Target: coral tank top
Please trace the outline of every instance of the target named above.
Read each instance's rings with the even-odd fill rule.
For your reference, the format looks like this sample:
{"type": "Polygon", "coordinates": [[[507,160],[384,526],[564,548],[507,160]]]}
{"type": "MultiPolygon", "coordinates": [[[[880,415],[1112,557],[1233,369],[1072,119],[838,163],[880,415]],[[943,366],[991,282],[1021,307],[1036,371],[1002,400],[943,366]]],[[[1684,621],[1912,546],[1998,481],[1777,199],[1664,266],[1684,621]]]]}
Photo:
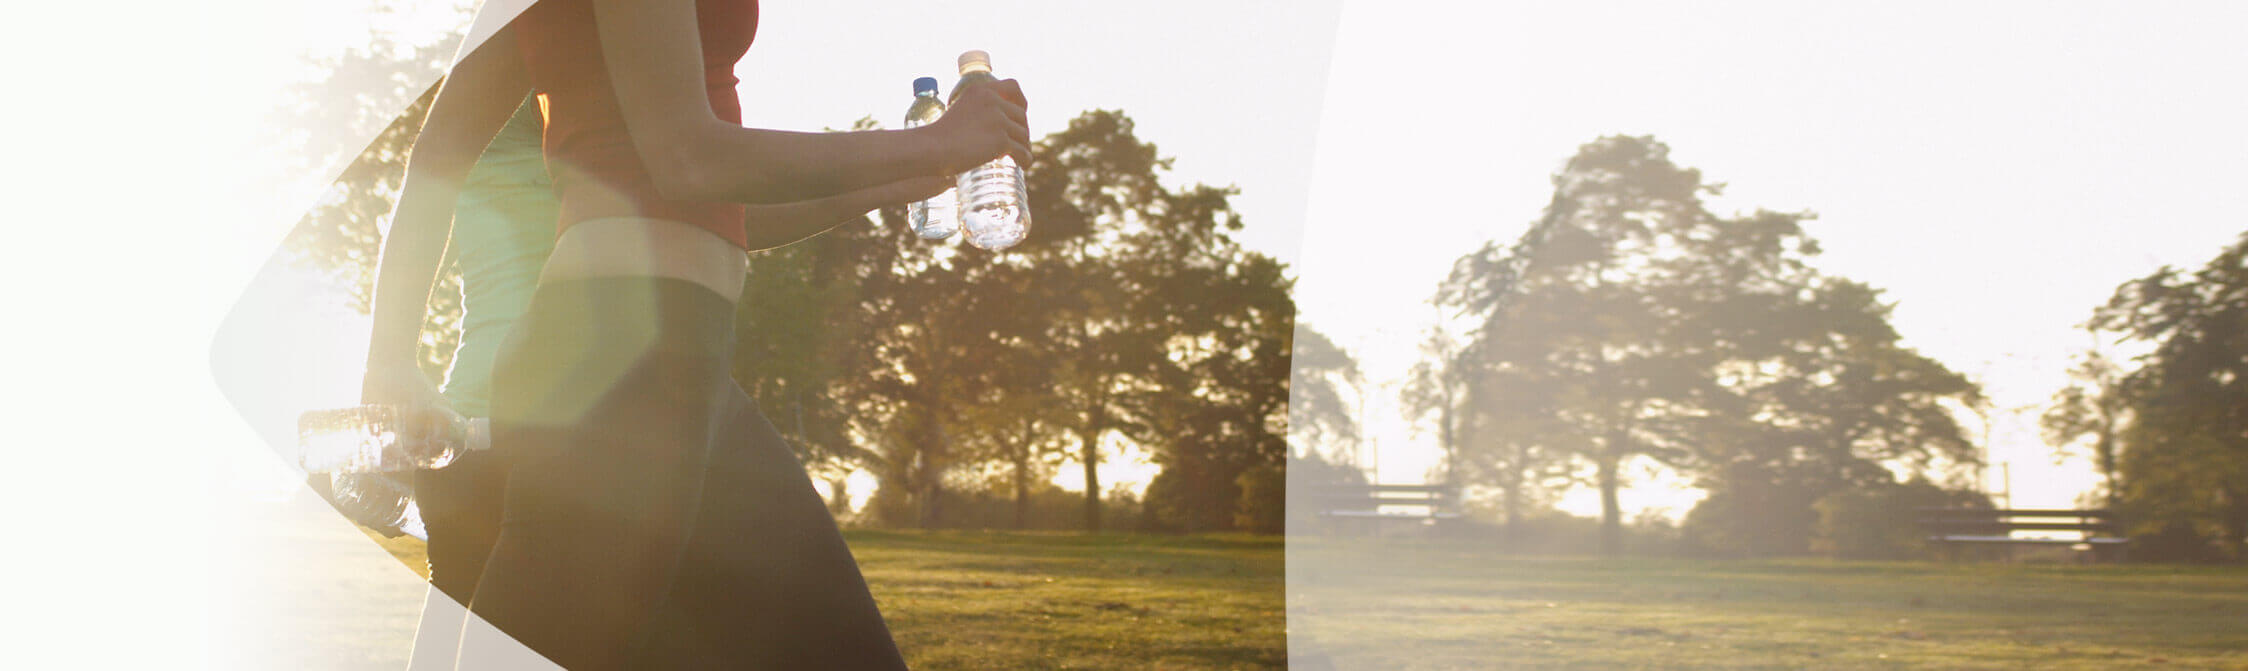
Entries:
{"type": "MultiPolygon", "coordinates": [[[[644,217],[678,221],[706,229],[739,247],[747,247],[742,204],[721,202],[672,200],[661,197],[630,137],[604,61],[590,0],[540,0],[514,20],[519,49],[535,89],[545,98],[547,115],[542,148],[561,203],[558,233],[576,222],[607,217],[644,217]]],[[[758,22],[757,0],[697,0],[697,15],[703,55],[704,83],[713,112],[724,121],[740,124],[741,112],[733,69],[753,41],[758,22]]]]}

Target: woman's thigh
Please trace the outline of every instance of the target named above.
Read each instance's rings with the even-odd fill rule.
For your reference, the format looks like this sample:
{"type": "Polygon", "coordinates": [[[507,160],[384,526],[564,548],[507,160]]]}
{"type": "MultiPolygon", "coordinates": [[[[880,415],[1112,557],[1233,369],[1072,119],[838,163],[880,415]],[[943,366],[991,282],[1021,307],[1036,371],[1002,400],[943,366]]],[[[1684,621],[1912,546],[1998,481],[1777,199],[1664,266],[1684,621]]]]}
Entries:
{"type": "Polygon", "coordinates": [[[694,633],[671,638],[671,645],[701,645],[705,658],[725,659],[729,669],[901,669],[906,668],[864,579],[833,518],[796,455],[751,399],[735,387],[728,390],[726,421],[713,445],[697,521],[666,616],[666,631],[694,633]]]}
{"type": "Polygon", "coordinates": [[[483,451],[465,455],[445,469],[417,471],[414,475],[415,496],[428,532],[427,557],[431,584],[455,601],[464,604],[471,598],[486,560],[499,534],[502,516],[502,498],[507,476],[506,464],[494,453],[483,451]]]}
{"type": "Polygon", "coordinates": [[[701,502],[707,458],[730,382],[721,324],[694,323],[731,304],[683,281],[590,280],[541,289],[524,321],[516,326],[494,367],[493,442],[511,460],[502,528],[476,589],[472,610],[488,622],[568,669],[624,666],[674,584],[701,502]]]}

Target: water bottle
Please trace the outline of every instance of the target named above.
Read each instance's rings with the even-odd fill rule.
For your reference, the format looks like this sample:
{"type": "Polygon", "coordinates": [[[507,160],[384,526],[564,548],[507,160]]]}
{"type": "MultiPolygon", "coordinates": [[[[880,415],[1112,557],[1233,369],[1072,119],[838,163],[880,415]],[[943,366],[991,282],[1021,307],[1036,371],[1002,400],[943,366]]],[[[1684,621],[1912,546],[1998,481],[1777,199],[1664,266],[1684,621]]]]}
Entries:
{"type": "Polygon", "coordinates": [[[485,418],[470,419],[445,411],[443,419],[418,427],[406,426],[407,408],[391,405],[363,405],[349,408],[310,411],[300,415],[298,466],[311,473],[380,473],[442,468],[470,449],[489,448],[489,424],[485,418]]]}
{"type": "MultiPolygon", "coordinates": [[[[968,242],[977,247],[993,251],[1003,250],[1020,242],[1026,237],[1031,223],[1027,197],[1027,188],[1021,168],[1007,155],[972,169],[958,178],[959,217],[968,242]]],[[[952,103],[971,84],[994,82],[988,54],[979,50],[964,52],[958,59],[961,78],[952,91],[952,103]]]]}
{"type": "MultiPolygon", "coordinates": [[[[915,233],[928,240],[941,240],[952,236],[959,228],[955,189],[950,189],[927,200],[908,203],[908,220],[915,233]]],[[[921,77],[913,81],[914,101],[907,111],[904,128],[915,128],[935,121],[944,113],[945,104],[937,98],[938,81],[931,77],[921,77]]]]}
{"type": "Polygon", "coordinates": [[[398,478],[400,474],[339,472],[329,474],[328,499],[347,519],[390,536],[403,534],[427,541],[428,535],[410,486],[398,478]]]}

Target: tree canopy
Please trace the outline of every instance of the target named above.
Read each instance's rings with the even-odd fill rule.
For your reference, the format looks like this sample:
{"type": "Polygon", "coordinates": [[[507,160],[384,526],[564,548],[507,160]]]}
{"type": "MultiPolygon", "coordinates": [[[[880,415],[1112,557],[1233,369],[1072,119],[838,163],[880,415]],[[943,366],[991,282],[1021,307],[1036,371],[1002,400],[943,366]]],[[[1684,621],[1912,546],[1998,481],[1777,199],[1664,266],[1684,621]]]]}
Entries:
{"type": "Polygon", "coordinates": [[[1875,289],[1822,274],[1808,263],[1819,247],[1800,227],[1812,214],[1760,211],[1728,218],[1710,213],[1701,198],[1722,188],[1670,160],[1668,147],[1650,137],[1611,136],[1586,144],[1553,179],[1553,199],[1519,244],[1504,249],[1492,243],[1458,260],[1434,302],[1477,325],[1460,347],[1434,348],[1407,400],[1408,407],[1430,408],[1448,380],[1464,399],[1459,441],[1463,472],[1499,489],[1513,507],[1533,484],[1553,482],[1562,458],[1588,471],[1602,496],[1604,550],[1620,551],[1622,514],[1619,496],[1627,461],[1646,460],[1690,475],[1711,494],[1688,522],[1725,545],[1763,554],[1805,552],[1815,519],[1810,503],[1829,488],[1894,481],[1896,472],[1919,472],[1974,459],[1948,406],[1975,398],[1976,388],[1961,376],[1901,345],[1875,289]]]}

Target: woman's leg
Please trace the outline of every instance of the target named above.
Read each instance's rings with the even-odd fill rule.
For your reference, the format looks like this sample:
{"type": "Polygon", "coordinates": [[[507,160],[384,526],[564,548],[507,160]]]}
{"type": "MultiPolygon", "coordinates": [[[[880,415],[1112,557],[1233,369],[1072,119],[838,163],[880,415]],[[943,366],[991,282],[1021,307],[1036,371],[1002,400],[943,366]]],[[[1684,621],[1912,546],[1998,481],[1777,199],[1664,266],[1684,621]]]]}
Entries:
{"type": "Polygon", "coordinates": [[[664,645],[677,646],[672,656],[712,660],[708,667],[735,669],[903,670],[906,666],[834,520],[795,454],[747,394],[729,383],[722,432],[713,446],[702,505],[666,618],[664,645]]]}
{"type": "MultiPolygon", "coordinates": [[[[617,278],[564,281],[542,286],[494,366],[493,445],[513,462],[507,486],[503,527],[477,587],[471,609],[485,621],[553,661],[569,669],[644,668],[633,656],[652,630],[649,623],[672,588],[701,504],[708,448],[726,416],[732,303],[700,286],[676,280],[617,278]]],[[[464,641],[463,664],[475,651],[464,641]]]]}
{"type": "Polygon", "coordinates": [[[467,454],[445,469],[416,471],[414,484],[416,497],[428,534],[428,560],[431,583],[411,651],[409,671],[453,669],[467,606],[500,530],[502,497],[507,471],[497,456],[489,452],[467,454]]]}

